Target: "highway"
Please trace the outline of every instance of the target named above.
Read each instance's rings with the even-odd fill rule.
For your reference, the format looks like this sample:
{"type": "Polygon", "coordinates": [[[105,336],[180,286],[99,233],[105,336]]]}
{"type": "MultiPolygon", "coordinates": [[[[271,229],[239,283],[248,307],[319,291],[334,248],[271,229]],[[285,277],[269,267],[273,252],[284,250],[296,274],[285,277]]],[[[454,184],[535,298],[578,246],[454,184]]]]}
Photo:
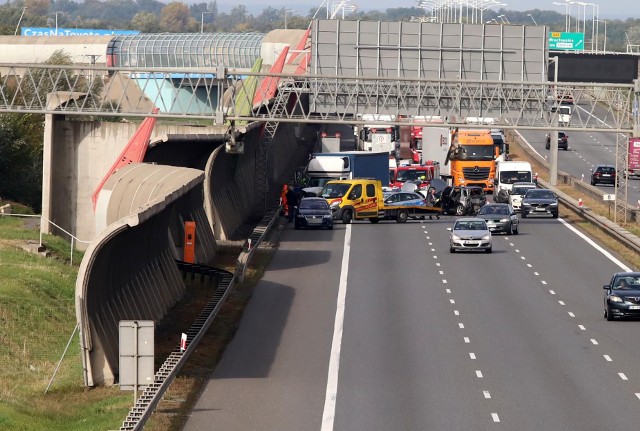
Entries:
{"type": "Polygon", "coordinates": [[[531,218],[522,221],[520,236],[494,235],[494,253],[449,253],[447,227],[452,225],[452,216],[431,221],[336,224],[334,231],[284,230],[280,245],[262,281],[256,287],[236,335],[207,384],[185,426],[184,430],[446,430],[636,430],[640,415],[640,321],[606,322],[602,316],[603,289],[611,274],[626,266],[575,232],[561,218],[557,219],[531,218]]]}
{"type": "MultiPolygon", "coordinates": [[[[569,141],[569,151],[558,150],[558,170],[571,174],[580,180],[584,174],[584,182],[590,183],[591,169],[598,164],[609,164],[615,166],[616,162],[616,133],[590,132],[577,132],[559,127],[567,133],[569,141]]],[[[550,151],[545,149],[546,133],[533,131],[520,131],[520,133],[541,156],[550,160],[550,151]]],[[[628,180],[628,190],[627,201],[633,205],[638,205],[640,198],[640,180],[634,178],[628,180]]],[[[603,194],[615,194],[614,187],[610,185],[598,185],[603,194]]],[[[580,112],[573,116],[580,115],[584,118],[588,114],[583,107],[575,104],[574,108],[580,112]]],[[[604,110],[596,110],[595,114],[605,118],[604,110]]],[[[603,120],[597,120],[604,124],[603,120]]],[[[624,181],[621,175],[620,180],[624,181]]]]}

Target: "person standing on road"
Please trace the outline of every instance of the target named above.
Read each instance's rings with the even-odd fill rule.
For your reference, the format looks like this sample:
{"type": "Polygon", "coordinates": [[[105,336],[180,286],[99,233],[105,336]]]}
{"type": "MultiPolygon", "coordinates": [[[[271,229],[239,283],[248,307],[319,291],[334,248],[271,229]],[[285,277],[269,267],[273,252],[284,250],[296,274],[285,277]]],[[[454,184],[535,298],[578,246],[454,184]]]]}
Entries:
{"type": "Polygon", "coordinates": [[[288,186],[286,194],[286,198],[289,211],[288,212],[288,216],[289,222],[293,221],[295,216],[294,213],[299,204],[298,199],[298,195],[291,186],[288,186]]]}

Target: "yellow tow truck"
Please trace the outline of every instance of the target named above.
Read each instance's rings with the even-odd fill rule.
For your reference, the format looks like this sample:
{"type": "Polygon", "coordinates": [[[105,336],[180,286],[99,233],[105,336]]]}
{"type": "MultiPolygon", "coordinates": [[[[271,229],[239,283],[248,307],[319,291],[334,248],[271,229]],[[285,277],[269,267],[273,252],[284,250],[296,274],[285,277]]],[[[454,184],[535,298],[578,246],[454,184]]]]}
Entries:
{"type": "MultiPolygon", "coordinates": [[[[320,193],[320,196],[326,199],[333,213],[333,220],[340,220],[347,225],[353,220],[362,220],[367,219],[372,223],[377,223],[381,220],[388,219],[394,219],[399,223],[404,223],[410,218],[416,219],[434,215],[439,216],[442,212],[441,208],[430,206],[427,202],[426,198],[420,201],[415,200],[394,203],[386,202],[381,181],[372,179],[354,179],[350,180],[335,180],[327,182],[320,193]]],[[[395,193],[404,193],[400,191],[395,193]]]]}

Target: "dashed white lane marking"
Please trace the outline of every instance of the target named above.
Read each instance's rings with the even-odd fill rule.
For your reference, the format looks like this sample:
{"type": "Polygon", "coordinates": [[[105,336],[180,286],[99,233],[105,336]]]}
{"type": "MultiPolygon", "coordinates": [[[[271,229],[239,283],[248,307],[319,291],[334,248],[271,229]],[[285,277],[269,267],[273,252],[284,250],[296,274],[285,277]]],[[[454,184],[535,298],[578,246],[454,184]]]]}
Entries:
{"type": "Polygon", "coordinates": [[[454,315],[459,316],[459,311],[458,310],[454,310],[454,315]]]}
{"type": "Polygon", "coordinates": [[[436,263],[436,266],[440,267],[442,265],[440,263],[436,263]]]}
{"type": "Polygon", "coordinates": [[[434,244],[431,242],[429,242],[428,245],[431,246],[434,244]]]}
{"type": "Polygon", "coordinates": [[[575,317],[575,314],[572,312],[568,312],[568,315],[571,317],[575,317]]]}
{"type": "Polygon", "coordinates": [[[482,374],[481,370],[476,370],[475,372],[477,377],[479,378],[483,378],[483,374],[482,374]]]}
{"type": "Polygon", "coordinates": [[[522,261],[523,260],[525,260],[527,259],[523,256],[521,256],[522,261]]]}
{"type": "Polygon", "coordinates": [[[441,275],[445,274],[444,273],[444,271],[440,270],[439,273],[441,275]]]}
{"type": "Polygon", "coordinates": [[[453,299],[451,299],[449,300],[451,304],[455,304],[455,300],[453,299]]]}
{"type": "Polygon", "coordinates": [[[451,289],[448,288],[444,291],[448,294],[451,294],[451,289]]]}
{"type": "Polygon", "coordinates": [[[541,284],[545,285],[548,283],[544,280],[541,280],[541,284]]]}
{"type": "Polygon", "coordinates": [[[470,344],[470,339],[471,338],[467,337],[462,338],[464,339],[464,342],[468,344],[469,342],[470,344]]]}
{"type": "Polygon", "coordinates": [[[518,249],[516,249],[515,252],[518,253],[521,251],[518,249]]]}
{"type": "Polygon", "coordinates": [[[445,279],[443,279],[442,282],[443,284],[447,284],[447,280],[445,279]]]}
{"type": "Polygon", "coordinates": [[[476,357],[475,353],[471,352],[469,353],[470,359],[475,360],[476,358],[476,357]]]}
{"type": "Polygon", "coordinates": [[[556,294],[554,290],[549,290],[549,291],[551,295],[555,295],[556,294]]]}
{"type": "Polygon", "coordinates": [[[640,399],[640,393],[635,393],[636,397],[640,399]]]}
{"type": "Polygon", "coordinates": [[[612,362],[612,360],[610,356],[605,354],[604,356],[603,354],[603,356],[607,362],[612,362]]]}
{"type": "Polygon", "coordinates": [[[494,422],[499,423],[500,421],[499,417],[497,413],[491,413],[492,418],[494,422]]]}
{"type": "Polygon", "coordinates": [[[490,392],[485,390],[484,392],[483,390],[483,395],[485,399],[490,399],[491,397],[490,392]]]}
{"type": "Polygon", "coordinates": [[[586,329],[586,327],[585,326],[580,324],[579,326],[578,324],[579,329],[581,329],[583,331],[587,330],[586,329]]]}
{"type": "Polygon", "coordinates": [[[431,251],[433,252],[437,251],[433,248],[431,248],[431,251]]]}
{"type": "Polygon", "coordinates": [[[514,244],[515,243],[510,243],[510,247],[511,245],[513,248],[514,244]]]}
{"type": "Polygon", "coordinates": [[[437,259],[437,255],[434,255],[433,258],[436,259],[437,259]]]}
{"type": "Polygon", "coordinates": [[[531,268],[533,266],[531,264],[527,264],[527,267],[531,268]]]}
{"type": "Polygon", "coordinates": [[[561,300],[557,302],[562,306],[566,306],[565,305],[564,301],[561,300]]]}
{"type": "Polygon", "coordinates": [[[618,374],[623,381],[628,381],[628,380],[627,376],[623,373],[618,373],[618,374]]]}
{"type": "Polygon", "coordinates": [[[539,273],[538,272],[534,272],[534,275],[539,276],[539,273]]]}
{"type": "Polygon", "coordinates": [[[593,343],[591,344],[598,345],[598,343],[596,339],[591,339],[589,340],[593,343]]]}
{"type": "Polygon", "coordinates": [[[458,325],[460,329],[464,329],[464,324],[460,322],[459,324],[458,322],[458,325]]]}

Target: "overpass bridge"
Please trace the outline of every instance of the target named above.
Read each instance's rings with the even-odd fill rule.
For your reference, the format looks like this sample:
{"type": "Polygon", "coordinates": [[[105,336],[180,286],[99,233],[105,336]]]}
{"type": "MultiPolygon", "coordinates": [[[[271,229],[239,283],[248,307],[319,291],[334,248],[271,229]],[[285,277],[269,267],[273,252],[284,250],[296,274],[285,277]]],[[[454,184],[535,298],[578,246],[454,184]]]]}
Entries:
{"type": "MultiPolygon", "coordinates": [[[[146,118],[175,120],[190,124],[189,132],[167,125],[143,161],[158,164],[154,167],[134,165],[115,174],[105,191],[111,194],[105,206],[98,209],[105,230],[84,226],[90,237],[96,240],[87,252],[77,284],[77,306],[88,386],[116,382],[118,371],[115,359],[116,337],[109,326],[118,319],[139,318],[146,298],[153,298],[156,306],[142,314],[156,320],[179,295],[181,282],[174,269],[166,269],[181,250],[184,220],[199,220],[198,237],[205,240],[196,252],[198,262],[209,263],[215,253],[215,240],[237,238],[241,221],[251,221],[264,214],[296,161],[294,155],[307,150],[321,124],[363,124],[360,114],[392,114],[406,118],[401,121],[380,121],[388,125],[411,124],[414,116],[440,116],[448,127],[485,127],[466,124],[466,117],[494,118],[494,126],[506,129],[551,130],[557,127],[557,116],[548,107],[569,94],[583,109],[577,112],[567,129],[612,132],[625,136],[638,133],[637,107],[640,90],[637,79],[634,83],[586,83],[548,81],[545,49],[538,60],[537,80],[477,79],[438,73],[439,77],[389,73],[389,67],[380,75],[323,73],[322,59],[312,60],[309,74],[257,72],[219,66],[182,68],[148,67],[54,66],[38,64],[1,64],[13,79],[0,81],[0,112],[44,114],[47,120],[45,130],[45,164],[52,171],[44,177],[43,208],[73,222],[75,233],[82,218],[94,219],[88,193],[98,181],[94,172],[105,172],[124,138],[132,134],[132,126],[124,133],[93,124],[79,126],[58,120],[80,116],[125,118],[131,121],[146,118]],[[74,182],[90,184],[85,188],[65,186],[58,197],[64,206],[75,205],[76,213],[68,216],[55,207],[52,191],[65,172],[74,172],[74,182]],[[123,265],[126,256],[144,256],[144,262],[128,267],[123,273],[103,278],[111,264],[123,265]],[[104,134],[109,129],[113,146],[107,150],[88,138],[104,134]],[[255,81],[278,83],[275,95],[262,88],[255,94],[255,81]],[[135,83],[129,78],[142,75],[154,77],[135,83]],[[69,160],[90,160],[92,164],[67,164],[69,160]],[[161,241],[149,240],[156,231],[163,232],[161,241]],[[126,184],[134,186],[132,195],[123,190],[126,184]],[[174,83],[170,92],[164,84],[170,79],[174,83]],[[177,286],[170,296],[159,294],[177,286]],[[46,99],[35,88],[48,90],[46,99]],[[164,164],[177,166],[182,169],[168,169],[164,164]],[[158,277],[158,271],[166,271],[166,276],[158,277]],[[62,174],[53,172],[56,168],[66,171],[62,174]],[[123,297],[128,308],[121,308],[123,297]],[[140,291],[139,286],[151,287],[140,291]]],[[[376,42],[374,59],[379,63],[390,46],[376,42]]],[[[459,64],[476,49],[459,47],[459,64]]],[[[524,62],[516,59],[518,68],[523,69],[524,62]]],[[[503,77],[500,65],[496,77],[503,77]]],[[[396,55],[403,50],[395,46],[396,55]]]]}

